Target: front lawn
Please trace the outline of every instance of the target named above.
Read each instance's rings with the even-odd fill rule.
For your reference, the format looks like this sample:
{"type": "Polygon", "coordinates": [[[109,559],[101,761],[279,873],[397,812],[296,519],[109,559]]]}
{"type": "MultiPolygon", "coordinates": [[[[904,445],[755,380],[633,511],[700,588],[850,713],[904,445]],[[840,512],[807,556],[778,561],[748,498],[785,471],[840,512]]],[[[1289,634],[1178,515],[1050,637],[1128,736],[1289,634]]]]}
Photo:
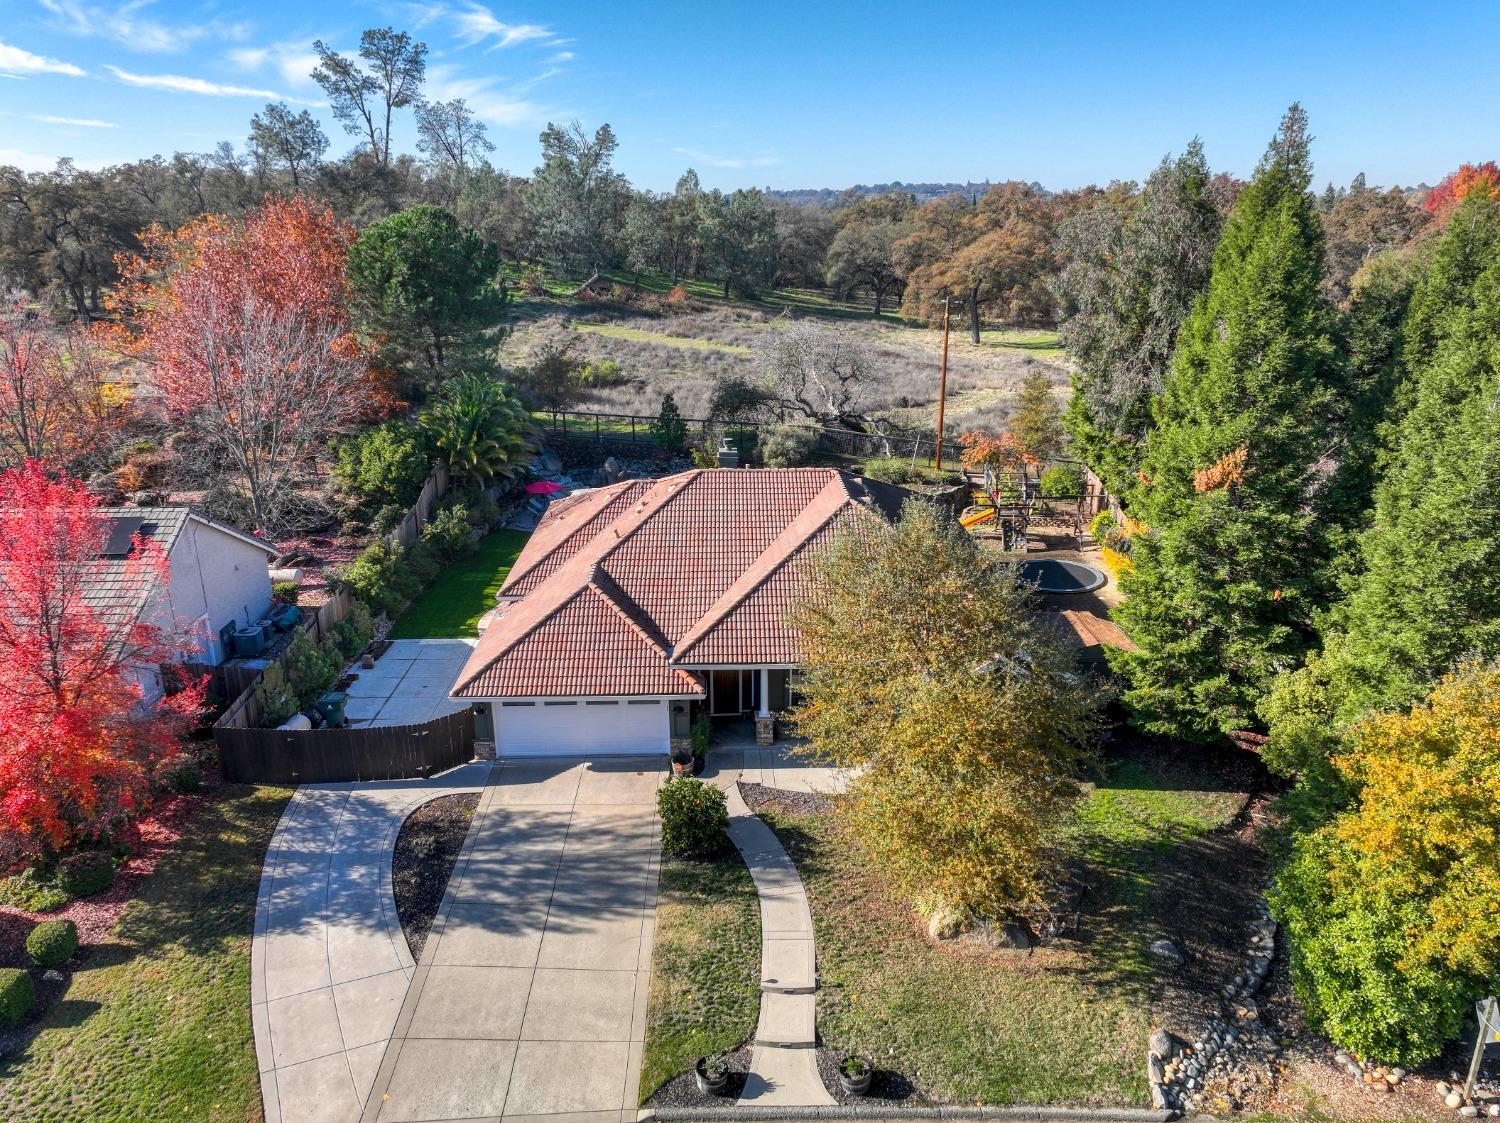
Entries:
{"type": "Polygon", "coordinates": [[[1199,783],[1158,758],[1131,756],[1113,762],[1100,782],[1086,790],[1068,841],[1084,865],[1088,887],[1081,933],[1027,952],[931,944],[912,909],[867,868],[858,849],[829,815],[781,815],[772,823],[801,869],[813,910],[820,975],[818,1030],[826,1047],[859,1052],[907,1076],[932,1098],[956,1104],[1147,1105],[1143,1049],[1153,1021],[1156,970],[1144,949],[1160,934],[1159,895],[1149,891],[1157,874],[1172,870],[1172,891],[1191,906],[1195,889],[1175,868],[1182,852],[1235,817],[1247,797],[1218,782],[1199,783]]]}
{"type": "Polygon", "coordinates": [[[503,529],[494,531],[483,538],[475,555],[455,563],[443,570],[429,587],[419,594],[396,621],[389,639],[457,638],[473,639],[480,618],[495,606],[495,597],[530,535],[526,531],[503,529]]]}
{"type": "Polygon", "coordinates": [[[126,908],[110,939],[92,951],[65,995],[39,1023],[35,1036],[20,1052],[0,1062],[0,1119],[45,1123],[81,1120],[222,1120],[237,1123],[260,1118],[261,1103],[249,1008],[250,943],[260,872],[268,844],[290,792],[285,789],[226,786],[186,824],[183,834],[126,908]]]}
{"type": "Polygon", "coordinates": [[[753,1035],[759,1013],[760,941],[759,901],[753,880],[737,853],[709,862],[662,858],[640,1090],[642,1103],[669,1080],[690,1068],[699,1056],[732,1050],[753,1035]]]}

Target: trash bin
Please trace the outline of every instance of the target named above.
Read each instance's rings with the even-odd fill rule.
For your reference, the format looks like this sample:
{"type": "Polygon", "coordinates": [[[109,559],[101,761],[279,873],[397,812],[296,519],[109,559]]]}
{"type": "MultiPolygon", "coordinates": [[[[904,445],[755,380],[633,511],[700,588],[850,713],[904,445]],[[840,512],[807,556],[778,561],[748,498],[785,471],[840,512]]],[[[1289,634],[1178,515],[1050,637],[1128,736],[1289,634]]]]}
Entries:
{"type": "Polygon", "coordinates": [[[330,727],[342,727],[345,723],[345,706],[347,699],[347,693],[335,691],[324,695],[317,700],[315,706],[330,727]]]}

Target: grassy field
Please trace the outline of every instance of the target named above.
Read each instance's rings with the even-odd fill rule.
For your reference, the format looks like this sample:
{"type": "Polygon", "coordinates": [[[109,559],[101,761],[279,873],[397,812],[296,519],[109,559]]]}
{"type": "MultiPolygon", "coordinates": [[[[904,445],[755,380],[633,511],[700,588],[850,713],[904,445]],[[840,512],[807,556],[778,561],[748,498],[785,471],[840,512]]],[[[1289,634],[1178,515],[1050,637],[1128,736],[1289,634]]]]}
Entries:
{"type": "Polygon", "coordinates": [[[759,1011],[760,936],[758,899],[752,878],[736,853],[715,862],[698,862],[664,858],[661,869],[640,1092],[642,1103],[664,1083],[691,1067],[698,1056],[734,1049],[753,1034],[759,1011]]]}
{"type": "Polygon", "coordinates": [[[0,1063],[0,1119],[46,1123],[82,1120],[182,1120],[242,1123],[262,1117],[249,1005],[250,942],[258,883],[266,848],[290,792],[282,789],[227,786],[189,822],[183,836],[123,913],[112,940],[95,951],[61,1000],[48,1012],[28,1047],[0,1063]]]}
{"type": "Polygon", "coordinates": [[[574,322],[567,324],[570,330],[586,334],[594,334],[656,345],[696,350],[720,351],[747,357],[751,355],[750,347],[687,336],[681,336],[660,332],[653,332],[614,323],[596,323],[574,322]]]}
{"type": "Polygon", "coordinates": [[[495,597],[529,536],[527,531],[495,530],[481,540],[476,555],[446,568],[427,589],[417,596],[397,620],[390,635],[390,639],[471,638],[475,636],[479,619],[495,605],[495,597]]]}
{"type": "Polygon", "coordinates": [[[1149,894],[1142,891],[1158,861],[1233,818],[1246,799],[1243,793],[1172,786],[1169,773],[1126,761],[1085,792],[1069,835],[1070,846],[1090,865],[1084,934],[1025,953],[931,946],[909,903],[897,897],[867,868],[857,847],[827,815],[784,817],[773,824],[797,860],[810,895],[817,937],[820,975],[819,1032],[829,1047],[859,1051],[914,1078],[927,1094],[950,1103],[1144,1105],[1148,1097],[1141,1056],[1151,1023],[1152,967],[1144,950],[1156,933],[1149,894]]]}

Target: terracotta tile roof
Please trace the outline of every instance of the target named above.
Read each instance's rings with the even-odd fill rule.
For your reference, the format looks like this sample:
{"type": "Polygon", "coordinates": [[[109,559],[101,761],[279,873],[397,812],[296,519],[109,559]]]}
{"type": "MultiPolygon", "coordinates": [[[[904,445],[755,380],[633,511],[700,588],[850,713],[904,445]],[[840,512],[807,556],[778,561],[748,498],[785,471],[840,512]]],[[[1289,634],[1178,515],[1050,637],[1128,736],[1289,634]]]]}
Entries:
{"type": "Polygon", "coordinates": [[[702,470],[593,492],[549,510],[502,592],[522,596],[488,626],[453,691],[456,698],[637,693],[645,683],[656,693],[701,693],[696,680],[680,664],[783,663],[795,661],[796,639],[784,621],[798,590],[798,559],[843,520],[865,511],[893,517],[907,493],[901,489],[871,484],[835,469],[702,470]],[[594,600],[612,606],[614,619],[601,615],[594,600]],[[627,642],[618,620],[637,638],[627,642]]]}

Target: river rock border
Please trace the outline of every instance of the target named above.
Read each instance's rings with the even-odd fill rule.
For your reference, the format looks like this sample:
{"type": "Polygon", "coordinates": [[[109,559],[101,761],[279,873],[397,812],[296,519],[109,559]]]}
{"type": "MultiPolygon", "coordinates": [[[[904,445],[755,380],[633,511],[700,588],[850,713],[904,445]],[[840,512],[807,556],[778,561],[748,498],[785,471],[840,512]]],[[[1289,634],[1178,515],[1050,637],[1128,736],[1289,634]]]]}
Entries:
{"type": "Polygon", "coordinates": [[[1227,1069],[1238,1064],[1274,1064],[1281,1052],[1279,1044],[1261,1027],[1256,999],[1270,970],[1275,951],[1277,926],[1264,899],[1257,904],[1250,937],[1238,973],[1221,988],[1222,1015],[1211,1020],[1202,1036],[1189,1045],[1162,1028],[1153,1031],[1148,1042],[1147,1069],[1152,1106],[1160,1110],[1192,1112],[1196,1109],[1196,1101],[1213,1069],[1227,1069]]]}

